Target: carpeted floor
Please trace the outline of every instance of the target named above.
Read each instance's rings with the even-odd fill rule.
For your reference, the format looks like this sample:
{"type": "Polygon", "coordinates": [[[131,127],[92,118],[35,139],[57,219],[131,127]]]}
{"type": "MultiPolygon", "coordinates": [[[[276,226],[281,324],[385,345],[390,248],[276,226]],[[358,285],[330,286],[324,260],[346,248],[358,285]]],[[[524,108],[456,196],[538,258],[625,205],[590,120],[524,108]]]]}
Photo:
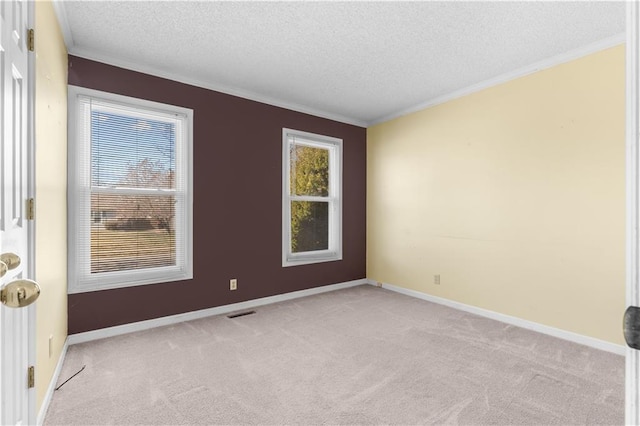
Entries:
{"type": "Polygon", "coordinates": [[[218,316],[71,346],[60,377],[60,383],[86,364],[86,369],[55,393],[45,420],[45,425],[66,424],[425,424],[624,424],[624,359],[625,358],[367,285],[256,308],[255,314],[232,319],[218,316]]]}

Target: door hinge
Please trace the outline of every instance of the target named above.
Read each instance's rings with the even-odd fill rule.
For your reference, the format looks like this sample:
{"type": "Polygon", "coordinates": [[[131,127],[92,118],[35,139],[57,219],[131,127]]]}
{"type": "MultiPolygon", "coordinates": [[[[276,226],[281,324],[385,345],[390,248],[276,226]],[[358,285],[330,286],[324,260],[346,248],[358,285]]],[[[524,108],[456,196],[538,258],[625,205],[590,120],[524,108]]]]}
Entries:
{"type": "Polygon", "coordinates": [[[28,370],[28,388],[34,388],[35,384],[35,370],[34,366],[30,366],[28,370]]]}
{"type": "Polygon", "coordinates": [[[27,44],[28,50],[33,52],[35,49],[35,33],[34,29],[29,29],[28,31],[27,40],[27,44]]]}
{"type": "Polygon", "coordinates": [[[29,198],[27,201],[27,212],[26,217],[27,215],[27,220],[34,220],[35,216],[35,203],[34,198],[29,198]]]}

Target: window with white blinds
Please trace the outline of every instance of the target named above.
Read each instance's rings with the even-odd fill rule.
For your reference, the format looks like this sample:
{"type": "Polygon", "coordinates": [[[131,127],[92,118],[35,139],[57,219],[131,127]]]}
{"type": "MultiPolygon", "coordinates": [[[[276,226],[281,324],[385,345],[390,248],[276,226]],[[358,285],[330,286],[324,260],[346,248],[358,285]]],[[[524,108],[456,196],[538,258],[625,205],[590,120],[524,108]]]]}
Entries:
{"type": "Polygon", "coordinates": [[[72,293],[187,279],[192,278],[192,131],[193,111],[188,109],[71,86],[69,90],[69,227],[69,292],[72,293]]]}

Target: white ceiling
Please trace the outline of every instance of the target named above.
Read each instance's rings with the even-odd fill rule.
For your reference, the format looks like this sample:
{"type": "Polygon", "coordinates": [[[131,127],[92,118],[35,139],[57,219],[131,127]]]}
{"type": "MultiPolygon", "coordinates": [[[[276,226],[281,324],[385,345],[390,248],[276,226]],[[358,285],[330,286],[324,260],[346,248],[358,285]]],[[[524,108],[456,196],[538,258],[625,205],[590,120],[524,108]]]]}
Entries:
{"type": "Polygon", "coordinates": [[[293,109],[364,126],[385,120],[456,95],[471,87],[484,87],[499,78],[521,75],[551,64],[619,43],[624,41],[625,7],[623,2],[227,2],[129,1],[58,1],[56,5],[69,53],[293,109]]]}

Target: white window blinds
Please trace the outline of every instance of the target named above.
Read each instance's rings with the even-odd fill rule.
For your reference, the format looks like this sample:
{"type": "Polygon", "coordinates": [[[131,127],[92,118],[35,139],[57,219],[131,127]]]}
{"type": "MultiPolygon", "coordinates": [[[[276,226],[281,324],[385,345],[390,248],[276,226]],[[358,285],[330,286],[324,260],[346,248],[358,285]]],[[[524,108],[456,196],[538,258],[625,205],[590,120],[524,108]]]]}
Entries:
{"type": "Polygon", "coordinates": [[[129,102],[78,93],[75,97],[76,134],[73,144],[70,186],[73,190],[73,224],[70,220],[70,231],[75,230],[74,241],[75,254],[72,267],[76,290],[132,285],[183,279],[190,276],[191,215],[189,115],[156,108],[144,101],[129,102]]]}

